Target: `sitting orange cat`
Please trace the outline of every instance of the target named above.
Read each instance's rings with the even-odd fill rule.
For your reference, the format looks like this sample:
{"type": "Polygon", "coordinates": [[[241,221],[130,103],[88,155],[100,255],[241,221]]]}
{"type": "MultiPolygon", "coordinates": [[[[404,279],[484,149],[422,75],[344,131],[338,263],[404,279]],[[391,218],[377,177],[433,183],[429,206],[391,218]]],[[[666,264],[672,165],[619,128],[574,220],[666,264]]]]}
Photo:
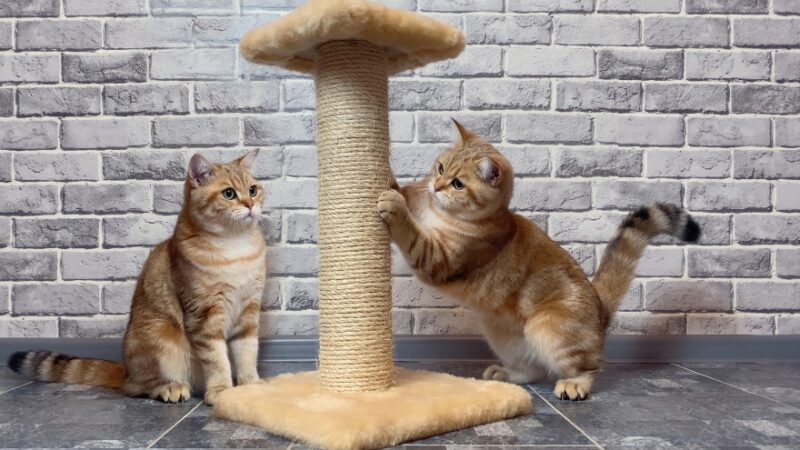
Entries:
{"type": "Polygon", "coordinates": [[[258,151],[252,151],[243,157],[228,164],[214,165],[198,154],[192,157],[184,187],[183,206],[172,237],[154,248],[145,263],[134,292],[129,322],[123,343],[124,363],[73,357],[46,351],[17,352],[9,360],[9,368],[40,381],[97,385],[121,390],[129,396],[145,396],[167,402],[184,401],[190,399],[190,390],[205,391],[205,402],[212,405],[217,394],[233,384],[232,375],[238,384],[258,382],[257,363],[259,313],[266,275],[265,242],[258,226],[264,194],[263,189],[249,171],[258,151]],[[232,373],[229,350],[234,369],[232,373]]]}
{"type": "Polygon", "coordinates": [[[532,222],[508,210],[513,188],[513,171],[508,161],[492,146],[457,123],[461,141],[438,157],[429,176],[404,187],[384,192],[378,201],[378,211],[388,226],[393,240],[419,278],[458,299],[478,313],[486,338],[503,365],[489,366],[483,374],[483,378],[521,383],[531,382],[546,376],[556,378],[555,395],[561,399],[584,400],[591,390],[594,374],[600,369],[605,334],[611,318],[633,279],[636,263],[651,239],[660,234],[668,234],[693,243],[700,237],[699,225],[682,209],[674,205],[659,204],[637,210],[626,217],[608,246],[593,280],[589,281],[575,260],[532,222]]]}

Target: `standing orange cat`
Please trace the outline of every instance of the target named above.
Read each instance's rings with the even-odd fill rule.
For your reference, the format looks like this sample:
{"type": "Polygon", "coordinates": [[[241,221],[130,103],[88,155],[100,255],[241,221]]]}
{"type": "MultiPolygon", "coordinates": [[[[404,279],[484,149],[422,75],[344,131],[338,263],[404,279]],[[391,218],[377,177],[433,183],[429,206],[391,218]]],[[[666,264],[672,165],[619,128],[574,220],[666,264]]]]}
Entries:
{"type": "Polygon", "coordinates": [[[456,123],[462,141],[439,156],[433,166],[430,175],[401,189],[383,192],[378,203],[378,210],[389,228],[391,236],[418,277],[442,291],[455,297],[477,312],[486,338],[503,365],[489,366],[482,375],[486,379],[526,383],[546,377],[556,377],[555,395],[562,399],[584,400],[591,390],[594,374],[600,369],[605,334],[611,318],[633,279],[636,263],[651,239],[660,234],[668,234],[690,242],[699,239],[700,227],[682,208],[661,203],[629,214],[607,247],[595,276],[590,282],[574,259],[533,223],[508,209],[513,189],[513,171],[508,161],[488,143],[456,123]]]}
{"type": "Polygon", "coordinates": [[[151,251],[136,285],[128,325],[123,342],[124,363],[73,357],[45,351],[17,352],[9,358],[9,368],[40,381],[98,385],[120,390],[131,396],[144,396],[168,402],[188,401],[191,391],[205,391],[204,401],[212,405],[217,394],[232,385],[258,382],[257,363],[259,314],[266,274],[265,243],[259,228],[264,191],[249,170],[258,153],[255,149],[232,163],[214,165],[198,154],[192,157],[184,187],[183,205],[172,237],[158,245],[151,251]]]}

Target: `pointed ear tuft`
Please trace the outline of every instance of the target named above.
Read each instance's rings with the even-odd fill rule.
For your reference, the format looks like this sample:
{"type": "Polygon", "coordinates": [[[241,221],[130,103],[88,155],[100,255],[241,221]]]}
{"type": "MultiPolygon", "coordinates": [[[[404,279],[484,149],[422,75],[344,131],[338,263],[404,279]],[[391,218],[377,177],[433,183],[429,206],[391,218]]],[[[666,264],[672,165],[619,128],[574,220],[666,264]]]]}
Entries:
{"type": "Polygon", "coordinates": [[[189,180],[193,187],[199,187],[207,183],[213,174],[214,166],[208,160],[198,153],[198,154],[193,155],[189,163],[188,174],[189,180]]]}
{"type": "Polygon", "coordinates": [[[249,170],[250,170],[256,158],[259,153],[259,149],[255,148],[248,151],[248,153],[238,159],[237,161],[239,165],[249,170]]]}
{"type": "Polygon", "coordinates": [[[502,178],[502,171],[499,164],[490,158],[486,157],[479,160],[477,164],[477,171],[482,180],[494,186],[500,182],[502,178]]]}
{"type": "Polygon", "coordinates": [[[476,135],[470,131],[459,122],[451,117],[451,119],[455,125],[459,133],[462,142],[466,142],[476,137],[476,135]]]}

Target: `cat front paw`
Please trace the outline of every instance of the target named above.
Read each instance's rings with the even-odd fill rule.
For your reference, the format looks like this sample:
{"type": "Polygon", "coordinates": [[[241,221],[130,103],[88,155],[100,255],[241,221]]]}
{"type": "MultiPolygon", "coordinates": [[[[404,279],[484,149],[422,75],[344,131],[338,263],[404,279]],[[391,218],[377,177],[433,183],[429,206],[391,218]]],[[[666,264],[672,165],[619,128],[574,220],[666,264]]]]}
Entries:
{"type": "Polygon", "coordinates": [[[408,210],[406,202],[402,194],[395,190],[387,190],[382,193],[379,198],[377,207],[380,215],[385,222],[390,225],[400,222],[405,219],[408,213],[408,210]]]}

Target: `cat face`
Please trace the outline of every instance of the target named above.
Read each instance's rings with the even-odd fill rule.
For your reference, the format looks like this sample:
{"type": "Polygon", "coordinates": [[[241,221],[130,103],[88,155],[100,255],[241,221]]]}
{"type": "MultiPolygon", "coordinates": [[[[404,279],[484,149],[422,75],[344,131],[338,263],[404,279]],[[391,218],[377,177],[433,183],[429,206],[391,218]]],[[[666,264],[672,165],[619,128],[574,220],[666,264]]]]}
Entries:
{"type": "Polygon", "coordinates": [[[258,223],[261,217],[264,189],[253,176],[250,169],[258,153],[257,149],[249,152],[245,156],[226,164],[213,164],[200,155],[195,153],[190,162],[187,182],[188,194],[187,199],[189,210],[201,225],[211,231],[222,232],[226,230],[233,232],[248,228],[258,223]]]}
{"type": "Polygon", "coordinates": [[[428,189],[433,196],[437,206],[453,215],[468,219],[478,219],[489,216],[501,208],[507,208],[513,188],[513,173],[509,162],[492,146],[454,120],[462,139],[437,158],[432,167],[428,189]]]}

